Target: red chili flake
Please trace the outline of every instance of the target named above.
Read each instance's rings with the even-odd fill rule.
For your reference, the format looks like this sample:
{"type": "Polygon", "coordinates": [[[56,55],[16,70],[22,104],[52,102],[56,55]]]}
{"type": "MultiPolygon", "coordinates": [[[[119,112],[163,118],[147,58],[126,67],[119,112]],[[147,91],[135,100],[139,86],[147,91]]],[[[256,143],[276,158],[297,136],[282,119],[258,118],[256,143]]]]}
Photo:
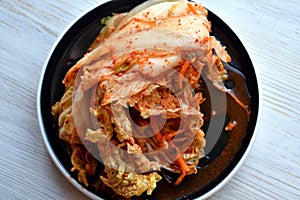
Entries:
{"type": "Polygon", "coordinates": [[[198,43],[200,41],[197,39],[195,39],[195,43],[198,43]]]}
{"type": "Polygon", "coordinates": [[[132,59],[136,56],[136,52],[133,52],[129,55],[131,55],[132,59]]]}

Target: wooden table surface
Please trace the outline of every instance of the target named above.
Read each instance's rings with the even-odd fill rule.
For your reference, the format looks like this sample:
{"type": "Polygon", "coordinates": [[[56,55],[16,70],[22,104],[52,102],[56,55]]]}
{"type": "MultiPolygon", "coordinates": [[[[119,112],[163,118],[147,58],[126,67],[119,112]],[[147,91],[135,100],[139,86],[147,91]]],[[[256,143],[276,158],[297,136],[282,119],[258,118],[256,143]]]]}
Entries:
{"type": "MultiPolygon", "coordinates": [[[[204,5],[224,20],[237,34],[246,48],[254,64],[261,81],[262,95],[262,103],[260,127],[255,143],[249,155],[240,169],[232,179],[210,199],[300,199],[300,63],[299,59],[300,55],[300,0],[286,0],[282,1],[274,0],[265,1],[259,0],[201,0],[204,5]]],[[[53,163],[45,147],[39,127],[37,117],[36,100],[38,84],[43,66],[52,47],[58,37],[71,22],[85,11],[99,3],[99,0],[50,0],[0,0],[0,91],[0,184],[0,199],[88,199],[64,178],[53,163]]]]}

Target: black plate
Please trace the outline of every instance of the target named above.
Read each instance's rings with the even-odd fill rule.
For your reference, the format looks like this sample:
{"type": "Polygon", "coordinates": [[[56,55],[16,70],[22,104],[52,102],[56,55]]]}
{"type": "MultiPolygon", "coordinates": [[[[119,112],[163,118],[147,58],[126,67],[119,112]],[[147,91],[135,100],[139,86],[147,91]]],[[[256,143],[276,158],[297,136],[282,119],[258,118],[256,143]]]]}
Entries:
{"type": "MultiPolygon", "coordinates": [[[[159,184],[152,196],[142,196],[133,199],[193,199],[197,197],[204,197],[223,184],[226,177],[231,176],[243,159],[244,159],[245,153],[249,148],[249,144],[253,142],[254,132],[258,115],[259,95],[256,75],[251,61],[244,47],[238,38],[234,33],[221,19],[211,12],[209,12],[209,19],[212,23],[212,34],[218,38],[223,45],[227,46],[227,50],[232,57],[232,61],[230,64],[245,75],[249,93],[251,97],[250,109],[251,113],[250,117],[240,139],[237,150],[233,153],[223,149],[224,145],[230,145],[230,142],[225,141],[221,141],[222,147],[217,154],[205,158],[200,166],[198,175],[187,177],[182,184],[176,187],[170,184],[163,183],[159,184]],[[222,167],[217,168],[216,165],[222,165],[222,167]]],[[[40,117],[41,130],[42,130],[46,144],[50,150],[59,167],[63,167],[68,172],[71,168],[70,158],[63,142],[58,137],[58,132],[56,124],[51,114],[51,106],[60,99],[64,92],[64,88],[62,81],[68,69],[76,63],[83,55],[102,27],[100,23],[101,18],[116,13],[128,11],[137,5],[145,1],[142,0],[114,0],[97,7],[90,11],[74,23],[65,33],[57,44],[50,56],[46,64],[44,73],[41,79],[40,88],[38,96],[38,110],[40,117]]],[[[110,193],[106,191],[96,193],[102,198],[111,199],[110,193]]],[[[76,175],[70,174],[76,181],[76,175]]],[[[226,148],[231,149],[231,147],[226,148]]]]}

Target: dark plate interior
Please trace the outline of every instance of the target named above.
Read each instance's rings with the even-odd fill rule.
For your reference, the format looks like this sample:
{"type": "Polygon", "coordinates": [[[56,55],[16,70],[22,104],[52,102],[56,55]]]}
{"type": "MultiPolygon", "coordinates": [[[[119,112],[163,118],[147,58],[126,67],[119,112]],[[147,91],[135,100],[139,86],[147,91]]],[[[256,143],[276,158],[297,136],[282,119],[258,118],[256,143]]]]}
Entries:
{"type": "MultiPolygon", "coordinates": [[[[248,91],[251,98],[250,108],[251,112],[249,120],[242,120],[243,127],[234,135],[226,135],[226,137],[221,137],[217,147],[200,162],[198,174],[185,178],[182,184],[176,187],[163,181],[158,186],[151,197],[145,195],[133,199],[193,199],[206,193],[219,184],[235,167],[245,152],[253,135],[258,113],[258,88],[257,81],[254,69],[250,59],[244,47],[238,38],[230,28],[219,18],[211,12],[209,12],[209,19],[212,23],[212,34],[218,38],[227,49],[232,58],[230,65],[246,76],[245,83],[248,87],[248,91]]],[[[42,83],[40,105],[42,120],[47,137],[54,152],[63,167],[68,171],[71,169],[70,158],[64,143],[59,139],[56,124],[51,114],[51,106],[60,99],[64,92],[64,87],[61,83],[67,71],[75,62],[81,58],[102,27],[100,21],[100,19],[113,13],[124,12],[143,2],[143,0],[114,0],[97,7],[89,12],[77,21],[63,36],[55,48],[47,64],[42,83]]],[[[104,191],[96,192],[100,197],[110,199],[112,198],[110,192],[104,191]]],[[[232,116],[238,115],[244,111],[237,109],[236,113],[228,113],[232,116]]],[[[75,174],[69,174],[76,179],[75,174]]]]}

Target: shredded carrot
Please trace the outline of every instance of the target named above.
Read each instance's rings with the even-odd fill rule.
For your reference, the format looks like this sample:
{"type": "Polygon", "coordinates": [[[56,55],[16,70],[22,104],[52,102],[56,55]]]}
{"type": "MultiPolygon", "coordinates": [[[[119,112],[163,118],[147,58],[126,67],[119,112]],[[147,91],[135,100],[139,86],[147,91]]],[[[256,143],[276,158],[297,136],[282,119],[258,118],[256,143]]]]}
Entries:
{"type": "Polygon", "coordinates": [[[157,140],[157,141],[161,143],[162,142],[164,141],[164,138],[162,134],[160,133],[162,132],[157,132],[154,136],[157,140]]]}
{"type": "Polygon", "coordinates": [[[187,70],[190,63],[189,61],[185,61],[185,62],[182,66],[182,68],[180,72],[181,75],[184,75],[187,70]]]}
{"type": "Polygon", "coordinates": [[[103,76],[102,81],[107,80],[111,80],[112,78],[108,76],[103,76]]]}
{"type": "Polygon", "coordinates": [[[177,135],[179,131],[174,131],[176,132],[168,133],[168,134],[163,136],[164,141],[165,140],[168,140],[172,138],[177,135]]]}
{"type": "Polygon", "coordinates": [[[180,71],[179,82],[179,86],[181,90],[182,88],[182,79],[184,75],[187,70],[190,63],[189,61],[184,61],[186,62],[182,65],[182,69],[180,71]]]}
{"type": "Polygon", "coordinates": [[[177,185],[179,185],[185,176],[187,171],[188,173],[190,170],[186,163],[184,161],[181,155],[180,157],[174,162],[180,166],[182,171],[181,170],[181,174],[174,184],[177,185]]]}
{"type": "Polygon", "coordinates": [[[164,139],[164,138],[158,127],[159,126],[155,123],[152,123],[152,129],[155,134],[154,136],[155,138],[159,143],[163,143],[164,139]]]}
{"type": "MultiPolygon", "coordinates": [[[[153,123],[152,125],[152,129],[156,134],[154,136],[156,140],[161,144],[159,145],[164,145],[164,143],[163,142],[169,139],[170,139],[177,134],[178,134],[178,131],[172,132],[170,133],[166,136],[162,135],[162,134],[158,129],[158,127],[156,123],[153,123]]],[[[177,185],[179,185],[183,179],[190,170],[190,169],[184,161],[181,155],[174,163],[180,167],[181,169],[181,174],[174,184],[177,185]]],[[[188,66],[189,64],[189,62],[185,62],[188,64],[183,64],[188,66]]],[[[186,68],[188,67],[183,67],[186,68]]]]}
{"type": "Polygon", "coordinates": [[[197,12],[194,7],[191,3],[188,3],[187,5],[192,13],[196,15],[197,15],[197,12]]]}

